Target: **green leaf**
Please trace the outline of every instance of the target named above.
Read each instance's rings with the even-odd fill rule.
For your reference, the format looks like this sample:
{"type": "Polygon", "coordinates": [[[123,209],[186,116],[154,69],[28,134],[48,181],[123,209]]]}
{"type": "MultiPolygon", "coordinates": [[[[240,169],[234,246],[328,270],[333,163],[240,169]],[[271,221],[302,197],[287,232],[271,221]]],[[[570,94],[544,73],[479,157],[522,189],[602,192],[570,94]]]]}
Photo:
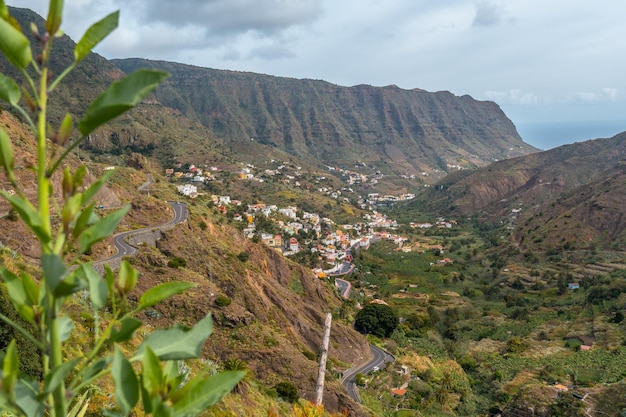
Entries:
{"type": "Polygon", "coordinates": [[[212,332],[212,320],[210,314],[195,325],[192,329],[185,328],[177,324],[172,328],[156,330],[147,337],[138,349],[135,359],[140,359],[146,346],[149,346],[161,360],[178,360],[196,358],[200,356],[201,350],[204,343],[207,338],[212,332]]]}
{"type": "Polygon", "coordinates": [[[106,369],[111,360],[111,356],[106,356],[108,357],[101,358],[96,361],[84,369],[82,373],[82,381],[88,381],[96,376],[106,369]]]}
{"type": "Polygon", "coordinates": [[[2,382],[1,389],[7,394],[9,398],[15,398],[15,394],[14,390],[18,381],[19,361],[17,353],[16,340],[13,338],[6,349],[2,366],[2,382]]]}
{"type": "Polygon", "coordinates": [[[146,391],[143,381],[144,379],[143,375],[141,375],[140,380],[140,388],[141,398],[143,406],[144,411],[146,415],[152,414],[153,410],[155,409],[157,405],[160,400],[158,397],[152,396],[146,391]]]}
{"type": "Polygon", "coordinates": [[[115,397],[123,415],[128,415],[137,403],[139,398],[139,385],[135,373],[130,363],[116,345],[111,372],[114,380],[115,390],[115,397]]]}
{"type": "Polygon", "coordinates": [[[79,238],[79,249],[80,253],[85,253],[90,249],[92,245],[104,239],[113,233],[118,224],[130,209],[130,205],[126,205],[125,207],[110,214],[101,219],[82,233],[79,238]]]}
{"type": "MultiPolygon", "coordinates": [[[[180,372],[179,365],[179,361],[172,360],[165,362],[164,372],[164,376],[167,386],[171,388],[175,388],[181,386],[186,376],[180,372]]],[[[204,370],[200,371],[205,374],[204,370]]]]}
{"type": "Polygon", "coordinates": [[[39,389],[38,383],[29,377],[21,377],[18,381],[15,391],[15,402],[25,417],[42,417],[44,414],[44,402],[40,401],[38,397],[39,389]]]}
{"type": "Polygon", "coordinates": [[[173,417],[185,417],[199,414],[222,399],[225,395],[229,393],[245,375],[246,371],[225,371],[207,378],[195,378],[186,385],[181,391],[181,395],[177,395],[173,405],[173,417]]]}
{"type": "Polygon", "coordinates": [[[72,223],[76,216],[79,212],[81,205],[82,196],[79,194],[75,194],[66,200],[61,212],[61,216],[64,226],[69,227],[72,223]]]}
{"type": "Polygon", "coordinates": [[[114,343],[120,343],[125,342],[129,340],[133,337],[134,333],[143,323],[139,320],[131,317],[127,317],[122,319],[119,326],[112,326],[111,334],[109,338],[109,342],[114,343]]]}
{"type": "Polygon", "coordinates": [[[32,55],[29,41],[22,33],[22,32],[8,21],[1,17],[0,22],[0,50],[11,63],[13,65],[19,69],[23,70],[27,68],[32,59],[32,55]]]}
{"type": "Polygon", "coordinates": [[[46,27],[47,31],[51,36],[55,36],[61,25],[62,20],[63,0],[50,0],[48,16],[46,22],[46,27]]]}
{"type": "Polygon", "coordinates": [[[162,401],[160,401],[156,407],[152,412],[152,416],[155,417],[172,417],[172,410],[170,406],[166,403],[162,401]]]}
{"type": "Polygon", "coordinates": [[[108,290],[106,282],[94,268],[91,264],[83,264],[79,267],[82,268],[89,285],[90,296],[93,308],[96,311],[100,310],[106,305],[108,298],[108,290]]]}
{"type": "Polygon", "coordinates": [[[120,265],[118,279],[117,284],[117,288],[121,295],[128,295],[135,287],[138,280],[138,273],[127,260],[123,260],[120,265]]]}
{"type": "Polygon", "coordinates": [[[4,168],[8,178],[11,183],[15,183],[14,166],[14,158],[12,146],[10,139],[8,135],[4,130],[5,129],[0,128],[0,168],[4,168]]]}
{"type": "Polygon", "coordinates": [[[186,282],[166,282],[168,283],[163,283],[149,289],[143,293],[139,300],[138,310],[142,310],[151,307],[164,300],[195,286],[195,284],[186,282]]]}
{"type": "Polygon", "coordinates": [[[27,302],[29,306],[36,305],[39,301],[40,293],[39,289],[39,285],[31,276],[24,272],[21,272],[20,276],[25,293],[27,298],[27,302]]]}
{"type": "Polygon", "coordinates": [[[91,50],[107,36],[118,27],[119,11],[117,11],[110,14],[101,20],[93,24],[85,33],[81,39],[76,45],[74,51],[75,62],[77,63],[83,60],[91,51],[91,50]]]}
{"type": "Polygon", "coordinates": [[[88,283],[83,273],[77,270],[74,270],[64,278],[54,291],[54,295],[57,297],[65,297],[71,295],[88,288],[88,283]]]}
{"type": "Polygon", "coordinates": [[[62,146],[66,143],[70,136],[72,131],[72,117],[68,112],[64,118],[59,129],[57,136],[57,141],[58,145],[62,146]]]}
{"type": "Polygon", "coordinates": [[[38,237],[42,244],[48,244],[51,239],[50,235],[43,226],[43,223],[37,211],[29,201],[17,196],[9,194],[3,190],[0,190],[0,194],[5,198],[18,213],[33,233],[38,237]]]}
{"type": "Polygon", "coordinates": [[[114,290],[115,275],[111,267],[107,264],[104,265],[105,275],[104,273],[105,280],[109,294],[113,294],[114,290]]]}
{"type": "Polygon", "coordinates": [[[80,121],[78,126],[80,131],[84,137],[100,126],[134,107],[138,104],[162,82],[169,76],[166,72],[142,69],[138,70],[121,80],[114,83],[90,105],[85,115],[80,121]]]}
{"type": "Polygon", "coordinates": [[[71,318],[63,316],[57,319],[59,323],[59,339],[63,342],[69,339],[71,333],[74,329],[74,323],[71,318]]]}
{"type": "Polygon", "coordinates": [[[95,204],[91,204],[83,209],[77,217],[72,229],[72,236],[76,238],[78,236],[84,231],[86,227],[96,222],[99,218],[94,212],[95,204]],[[91,221],[95,219],[95,221],[91,221]]]}
{"type": "Polygon", "coordinates": [[[146,347],[144,353],[143,361],[142,384],[144,388],[150,397],[155,397],[160,393],[164,380],[163,370],[161,366],[161,363],[155,353],[148,347],[146,347]]]}
{"type": "Polygon", "coordinates": [[[69,165],[68,167],[67,165],[63,171],[62,182],[62,190],[63,198],[66,199],[70,198],[73,194],[74,190],[73,179],[69,165]]]}
{"type": "Polygon", "coordinates": [[[75,187],[81,187],[83,183],[84,178],[87,173],[87,169],[85,165],[80,165],[75,171],[73,177],[73,183],[75,187]]]}
{"type": "Polygon", "coordinates": [[[50,394],[64,382],[65,377],[69,375],[74,368],[81,360],[81,358],[74,358],[65,362],[59,366],[51,370],[45,377],[43,394],[50,394]]]}
{"type": "Polygon", "coordinates": [[[65,275],[67,272],[67,268],[61,257],[55,254],[43,254],[41,257],[41,264],[46,284],[53,295],[63,280],[65,275]]]}
{"type": "Polygon", "coordinates": [[[0,166],[8,172],[12,174],[14,166],[14,158],[12,146],[10,139],[8,135],[4,130],[5,129],[0,128],[0,166]]]}
{"type": "Polygon", "coordinates": [[[108,171],[94,182],[82,193],[83,197],[82,203],[87,204],[100,190],[110,178],[114,173],[114,171],[108,171]]]}
{"type": "Polygon", "coordinates": [[[8,77],[3,74],[0,74],[0,98],[7,102],[13,106],[17,105],[21,97],[21,92],[19,87],[16,82],[12,79],[8,77]]]}
{"type": "Polygon", "coordinates": [[[69,295],[89,287],[89,295],[95,311],[100,310],[107,302],[108,293],[106,283],[91,264],[80,264],[77,268],[72,271],[59,285],[54,291],[54,295],[59,297],[69,295]]]}
{"type": "Polygon", "coordinates": [[[32,289],[30,288],[34,283],[25,283],[28,281],[32,281],[32,278],[24,273],[19,277],[10,271],[4,268],[0,268],[0,275],[6,284],[9,298],[19,315],[27,321],[32,323],[34,319],[34,313],[33,306],[37,301],[38,297],[33,301],[32,297],[37,294],[31,294],[32,289]]]}

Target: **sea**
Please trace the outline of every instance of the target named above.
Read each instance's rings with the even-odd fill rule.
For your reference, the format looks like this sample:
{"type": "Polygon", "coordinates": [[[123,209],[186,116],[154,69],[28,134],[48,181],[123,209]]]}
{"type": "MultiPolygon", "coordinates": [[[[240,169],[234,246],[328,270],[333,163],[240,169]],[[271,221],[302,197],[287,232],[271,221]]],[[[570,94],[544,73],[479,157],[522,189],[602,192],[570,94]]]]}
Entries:
{"type": "Polygon", "coordinates": [[[626,119],[624,120],[582,121],[552,122],[525,122],[515,123],[517,130],[523,141],[542,150],[548,150],[562,145],[594,139],[612,137],[619,133],[626,131],[626,119]]]}

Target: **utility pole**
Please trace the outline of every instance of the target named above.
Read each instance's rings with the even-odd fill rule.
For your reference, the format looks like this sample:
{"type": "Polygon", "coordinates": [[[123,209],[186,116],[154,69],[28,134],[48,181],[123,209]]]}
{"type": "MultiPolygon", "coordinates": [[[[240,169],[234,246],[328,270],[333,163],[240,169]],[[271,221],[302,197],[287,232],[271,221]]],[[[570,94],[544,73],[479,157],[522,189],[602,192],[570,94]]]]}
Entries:
{"type": "Polygon", "coordinates": [[[318,374],[316,388],[315,405],[321,405],[323,401],[323,396],[325,376],[327,358],[332,317],[331,313],[328,313],[326,319],[324,329],[324,333],[319,363],[318,374]]]}

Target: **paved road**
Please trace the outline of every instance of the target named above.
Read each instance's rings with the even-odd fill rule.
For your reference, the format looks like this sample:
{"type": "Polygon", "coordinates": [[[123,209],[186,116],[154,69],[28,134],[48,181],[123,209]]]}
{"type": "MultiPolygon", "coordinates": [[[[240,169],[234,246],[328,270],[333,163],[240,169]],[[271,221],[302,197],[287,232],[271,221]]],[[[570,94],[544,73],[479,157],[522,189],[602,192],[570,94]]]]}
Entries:
{"type": "Polygon", "coordinates": [[[141,233],[145,231],[166,227],[183,222],[187,219],[188,213],[186,204],[179,202],[167,202],[172,208],[174,212],[174,216],[172,220],[160,226],[150,227],[123,232],[114,235],[113,237],[114,245],[117,251],[115,254],[108,258],[94,262],[95,265],[107,263],[125,256],[131,256],[138,252],[138,249],[126,242],[126,238],[132,235],[141,233]]]}
{"type": "Polygon", "coordinates": [[[383,350],[371,344],[370,348],[373,358],[364,364],[346,371],[342,379],[342,383],[346,388],[349,395],[357,402],[361,402],[356,387],[355,378],[358,373],[366,373],[370,371],[384,368],[386,362],[394,362],[395,358],[391,355],[383,350]]]}
{"type": "Polygon", "coordinates": [[[351,283],[348,281],[338,278],[335,279],[335,284],[338,288],[341,296],[346,299],[349,299],[351,290],[351,283]]]}
{"type": "Polygon", "coordinates": [[[148,173],[147,177],[147,181],[145,182],[140,186],[138,188],[139,191],[145,191],[150,185],[154,184],[154,179],[152,175],[148,173]]]}
{"type": "Polygon", "coordinates": [[[344,275],[349,274],[353,271],[354,267],[352,263],[345,261],[340,265],[338,267],[331,275],[344,275]]]}

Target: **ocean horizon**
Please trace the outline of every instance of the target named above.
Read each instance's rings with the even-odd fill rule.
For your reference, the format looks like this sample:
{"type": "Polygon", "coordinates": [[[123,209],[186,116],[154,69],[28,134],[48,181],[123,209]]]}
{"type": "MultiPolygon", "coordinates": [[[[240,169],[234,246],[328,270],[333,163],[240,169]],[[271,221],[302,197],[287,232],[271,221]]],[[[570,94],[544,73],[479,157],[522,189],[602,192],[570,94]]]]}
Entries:
{"type": "Polygon", "coordinates": [[[515,124],[518,132],[523,141],[542,150],[548,150],[562,145],[585,141],[593,139],[604,138],[609,138],[619,133],[626,131],[626,120],[595,120],[591,121],[544,122],[528,122],[515,124]]]}

